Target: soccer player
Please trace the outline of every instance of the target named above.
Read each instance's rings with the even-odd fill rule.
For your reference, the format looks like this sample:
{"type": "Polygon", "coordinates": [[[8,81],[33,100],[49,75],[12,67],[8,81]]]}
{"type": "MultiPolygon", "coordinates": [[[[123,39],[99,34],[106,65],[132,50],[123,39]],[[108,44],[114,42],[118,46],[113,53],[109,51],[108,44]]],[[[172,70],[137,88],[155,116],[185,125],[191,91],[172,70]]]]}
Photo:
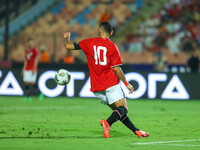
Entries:
{"type": "Polygon", "coordinates": [[[123,82],[130,91],[129,94],[133,92],[134,90],[133,86],[126,81],[125,77],[121,68],[120,67],[122,64],[120,53],[118,47],[114,43],[110,41],[109,37],[113,34],[112,25],[108,22],[102,22],[99,27],[99,37],[91,38],[83,40],[78,43],[76,42],[74,43],[70,42],[70,32],[63,33],[64,39],[64,45],[67,50],[78,50],[82,49],[86,55],[91,79],[91,90],[95,96],[101,99],[102,103],[107,104],[113,111],[111,115],[109,116],[107,120],[103,119],[99,122],[102,126],[103,130],[103,134],[105,138],[109,138],[109,131],[112,124],[119,120],[127,127],[134,132],[137,136],[142,137],[148,137],[150,133],[142,131],[135,127],[127,115],[128,110],[127,103],[124,93],[119,83],[119,79],[123,81],[123,82]]]}
{"type": "Polygon", "coordinates": [[[39,91],[38,87],[36,83],[37,74],[38,70],[38,66],[39,56],[38,57],[39,52],[37,48],[34,47],[34,40],[32,38],[28,38],[27,41],[27,49],[25,51],[25,58],[24,65],[22,71],[23,80],[25,84],[25,93],[26,97],[25,100],[27,101],[31,101],[31,96],[30,98],[31,91],[30,86],[33,86],[38,94],[39,93],[39,100],[43,100],[43,94],[39,92],[39,91]]]}

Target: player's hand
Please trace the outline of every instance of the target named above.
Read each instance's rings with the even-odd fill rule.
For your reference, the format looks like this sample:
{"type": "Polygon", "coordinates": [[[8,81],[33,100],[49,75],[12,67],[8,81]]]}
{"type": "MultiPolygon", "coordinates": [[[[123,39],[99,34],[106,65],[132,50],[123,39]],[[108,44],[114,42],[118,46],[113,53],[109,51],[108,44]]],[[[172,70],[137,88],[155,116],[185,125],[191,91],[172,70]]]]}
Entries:
{"type": "Polygon", "coordinates": [[[32,71],[32,73],[33,75],[36,71],[35,67],[32,71]]]}
{"type": "Polygon", "coordinates": [[[70,32],[65,32],[67,33],[63,33],[64,38],[68,38],[72,35],[71,34],[70,32]]]}
{"type": "Polygon", "coordinates": [[[128,85],[127,86],[127,87],[129,90],[130,91],[129,94],[133,93],[134,89],[134,87],[130,84],[128,85]]]}

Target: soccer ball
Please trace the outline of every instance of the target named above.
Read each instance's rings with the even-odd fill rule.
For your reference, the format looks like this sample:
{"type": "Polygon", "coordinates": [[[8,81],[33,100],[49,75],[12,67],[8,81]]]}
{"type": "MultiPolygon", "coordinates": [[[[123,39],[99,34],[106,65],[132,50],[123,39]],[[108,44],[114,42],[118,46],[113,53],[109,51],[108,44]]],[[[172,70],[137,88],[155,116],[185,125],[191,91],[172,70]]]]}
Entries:
{"type": "Polygon", "coordinates": [[[71,76],[69,72],[65,69],[62,69],[58,70],[55,74],[55,78],[54,78],[56,83],[60,85],[65,85],[69,83],[71,78],[71,76]]]}

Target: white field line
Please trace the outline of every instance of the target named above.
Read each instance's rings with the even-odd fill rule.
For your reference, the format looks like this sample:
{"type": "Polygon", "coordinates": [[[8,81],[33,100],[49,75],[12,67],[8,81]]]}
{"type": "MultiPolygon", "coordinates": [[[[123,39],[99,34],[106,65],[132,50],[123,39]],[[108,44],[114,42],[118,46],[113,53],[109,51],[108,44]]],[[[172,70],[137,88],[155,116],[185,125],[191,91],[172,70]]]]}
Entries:
{"type": "Polygon", "coordinates": [[[200,145],[196,145],[186,144],[188,145],[184,144],[163,144],[161,145],[172,146],[177,146],[178,148],[178,146],[182,147],[180,146],[184,147],[188,146],[189,147],[200,147],[200,145]]]}
{"type": "Polygon", "coordinates": [[[159,144],[163,144],[174,143],[178,143],[191,142],[200,141],[200,139],[193,139],[189,140],[184,140],[170,141],[162,141],[154,142],[140,143],[132,143],[135,145],[148,145],[159,144]]]}

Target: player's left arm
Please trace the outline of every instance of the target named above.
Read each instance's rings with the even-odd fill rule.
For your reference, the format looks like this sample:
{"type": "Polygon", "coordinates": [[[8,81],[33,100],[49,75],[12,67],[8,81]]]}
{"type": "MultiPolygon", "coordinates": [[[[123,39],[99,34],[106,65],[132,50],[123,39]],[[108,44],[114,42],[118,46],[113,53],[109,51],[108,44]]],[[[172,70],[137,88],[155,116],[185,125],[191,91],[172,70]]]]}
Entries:
{"type": "Polygon", "coordinates": [[[35,50],[35,54],[33,55],[35,55],[35,59],[33,68],[32,73],[36,72],[37,70],[37,69],[39,62],[39,54],[38,50],[35,50]]]}
{"type": "Polygon", "coordinates": [[[39,59],[40,58],[36,58],[34,62],[34,66],[32,71],[33,73],[37,71],[36,68],[38,67],[39,59]]]}
{"type": "Polygon", "coordinates": [[[133,86],[127,82],[123,72],[120,66],[117,66],[113,67],[113,69],[115,73],[120,80],[122,80],[122,81],[126,86],[129,90],[129,94],[133,92],[134,90],[133,86]]]}
{"type": "Polygon", "coordinates": [[[67,33],[63,33],[64,39],[64,45],[67,50],[80,50],[81,49],[78,43],[74,42],[76,43],[74,43],[70,41],[71,33],[69,32],[65,32],[67,33]]]}
{"type": "Polygon", "coordinates": [[[120,66],[118,65],[122,65],[121,56],[118,48],[117,45],[114,44],[111,50],[114,52],[110,54],[112,55],[111,56],[110,59],[111,57],[111,62],[112,68],[119,79],[122,80],[125,85],[129,90],[129,94],[133,92],[134,90],[133,86],[126,81],[124,74],[120,66]]]}

